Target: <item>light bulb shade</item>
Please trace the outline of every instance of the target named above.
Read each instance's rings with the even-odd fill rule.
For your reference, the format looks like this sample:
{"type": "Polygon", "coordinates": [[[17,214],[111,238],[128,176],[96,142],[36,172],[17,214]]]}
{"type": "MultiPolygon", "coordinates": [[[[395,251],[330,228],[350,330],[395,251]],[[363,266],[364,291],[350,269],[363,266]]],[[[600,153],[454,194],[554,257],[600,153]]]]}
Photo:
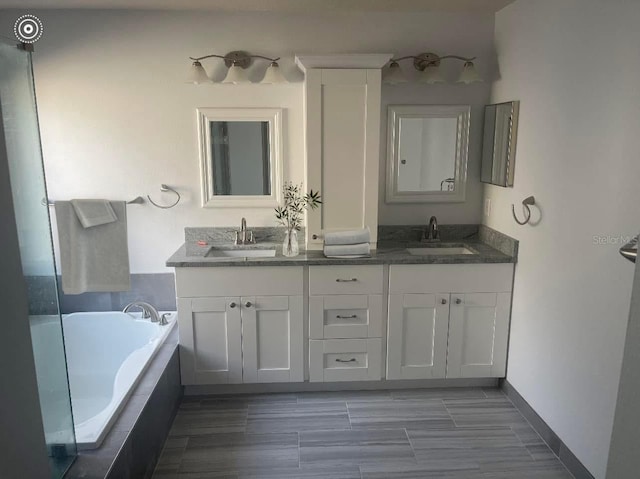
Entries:
{"type": "Polygon", "coordinates": [[[439,65],[431,64],[426,66],[424,70],[421,73],[419,77],[419,81],[428,84],[445,83],[445,79],[442,76],[440,72],[439,65]]]}
{"type": "Polygon", "coordinates": [[[227,74],[222,83],[230,83],[234,84],[245,83],[249,83],[250,81],[248,77],[247,73],[244,69],[237,65],[233,64],[229,69],[227,74]]]}
{"type": "Polygon", "coordinates": [[[405,83],[408,81],[398,63],[394,61],[390,65],[385,71],[383,75],[383,83],[394,85],[395,84],[405,83]]]}
{"type": "Polygon", "coordinates": [[[199,61],[194,61],[191,66],[189,70],[186,82],[195,84],[208,83],[211,81],[202,65],[199,61]]]}
{"type": "Polygon", "coordinates": [[[465,63],[462,72],[457,82],[460,83],[471,84],[469,83],[481,82],[483,81],[476,69],[473,63],[469,61],[465,63]]]}
{"type": "Polygon", "coordinates": [[[263,78],[260,83],[265,84],[279,84],[288,83],[279,66],[277,62],[272,62],[267,69],[263,78]]]}

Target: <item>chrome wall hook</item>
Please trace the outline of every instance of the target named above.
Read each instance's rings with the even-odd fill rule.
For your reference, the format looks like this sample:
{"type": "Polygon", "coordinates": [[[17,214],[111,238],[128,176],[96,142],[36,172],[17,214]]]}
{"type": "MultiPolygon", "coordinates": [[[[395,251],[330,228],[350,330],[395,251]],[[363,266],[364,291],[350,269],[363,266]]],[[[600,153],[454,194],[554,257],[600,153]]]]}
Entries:
{"type": "Polygon", "coordinates": [[[520,221],[517,216],[515,210],[515,205],[512,204],[512,213],[515,221],[520,225],[525,225],[529,223],[531,218],[531,213],[530,206],[535,205],[535,200],[534,196],[529,196],[522,201],[522,204],[525,210],[525,217],[524,221],[520,221]]]}
{"type": "Polygon", "coordinates": [[[161,205],[156,203],[151,199],[149,195],[147,195],[148,201],[154,206],[158,208],[165,209],[169,209],[174,207],[180,202],[181,198],[180,194],[174,189],[170,187],[165,184],[161,184],[161,192],[171,192],[175,194],[177,198],[176,198],[175,202],[170,205],[161,205]]]}

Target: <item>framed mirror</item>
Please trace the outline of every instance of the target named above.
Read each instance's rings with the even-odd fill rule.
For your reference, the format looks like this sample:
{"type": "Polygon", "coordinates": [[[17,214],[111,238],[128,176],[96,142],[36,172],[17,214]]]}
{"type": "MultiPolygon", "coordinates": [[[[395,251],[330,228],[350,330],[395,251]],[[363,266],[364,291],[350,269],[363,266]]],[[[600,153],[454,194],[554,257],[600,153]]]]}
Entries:
{"type": "Polygon", "coordinates": [[[202,207],[273,207],[280,203],[282,192],[282,110],[274,108],[201,108],[197,109],[200,150],[202,207]]]}
{"type": "Polygon", "coordinates": [[[504,187],[512,187],[514,180],[515,158],[519,109],[519,101],[509,102],[489,105],[485,106],[482,162],[481,167],[481,181],[487,183],[504,187]]]}
{"type": "Polygon", "coordinates": [[[467,171],[468,143],[470,116],[470,107],[466,105],[441,106],[437,105],[390,105],[388,111],[388,140],[386,203],[464,202],[467,171]]]}

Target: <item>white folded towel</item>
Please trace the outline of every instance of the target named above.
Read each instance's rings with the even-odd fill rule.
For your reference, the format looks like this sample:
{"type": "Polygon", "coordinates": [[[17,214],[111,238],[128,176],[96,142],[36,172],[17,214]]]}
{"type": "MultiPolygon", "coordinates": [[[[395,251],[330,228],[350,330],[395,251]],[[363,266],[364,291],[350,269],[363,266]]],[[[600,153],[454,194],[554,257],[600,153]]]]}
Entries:
{"type": "Polygon", "coordinates": [[[339,245],[324,245],[324,254],[326,257],[337,258],[343,257],[344,258],[352,258],[365,257],[370,255],[370,247],[369,243],[359,243],[361,244],[339,245]]]}
{"type": "Polygon", "coordinates": [[[370,243],[370,231],[368,227],[367,228],[356,230],[342,231],[329,233],[325,233],[324,238],[324,245],[352,245],[366,243],[370,243]]]}
{"type": "Polygon", "coordinates": [[[76,215],[84,228],[88,228],[116,222],[118,219],[110,202],[106,200],[94,199],[73,199],[70,202],[76,215]]]}

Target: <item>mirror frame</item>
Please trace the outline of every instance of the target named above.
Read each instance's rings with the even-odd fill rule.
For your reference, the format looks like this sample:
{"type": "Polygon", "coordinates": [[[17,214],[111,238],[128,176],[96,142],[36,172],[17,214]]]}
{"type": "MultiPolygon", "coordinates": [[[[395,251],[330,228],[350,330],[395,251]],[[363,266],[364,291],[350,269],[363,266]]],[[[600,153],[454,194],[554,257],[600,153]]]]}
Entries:
{"type": "Polygon", "coordinates": [[[200,164],[201,194],[201,205],[206,208],[225,207],[274,207],[282,202],[283,169],[282,108],[197,108],[197,114],[200,164]],[[211,130],[208,124],[213,121],[252,121],[269,122],[269,145],[271,195],[214,195],[214,181],[212,172],[211,143],[211,130]]]}
{"type": "MultiPolygon", "coordinates": [[[[481,165],[480,180],[482,183],[501,187],[513,187],[514,183],[515,166],[517,143],[517,134],[519,118],[519,113],[520,101],[514,101],[504,102],[485,105],[483,116],[483,141],[481,159],[481,165]],[[505,163],[505,171],[501,173],[501,183],[489,181],[484,181],[482,177],[482,172],[486,162],[490,160],[485,158],[485,146],[484,142],[487,133],[486,128],[486,111],[488,107],[497,107],[502,105],[510,105],[511,109],[511,119],[507,136],[507,147],[505,163]]],[[[495,147],[491,149],[491,169],[495,160],[495,147]]],[[[492,141],[495,146],[496,129],[494,123],[494,129],[492,133],[492,141]]]]}
{"type": "Polygon", "coordinates": [[[470,118],[471,107],[467,105],[389,105],[388,110],[387,161],[386,203],[435,203],[464,202],[466,193],[467,168],[470,118]],[[455,179],[453,192],[430,191],[420,192],[399,192],[397,185],[399,127],[401,118],[457,118],[457,139],[454,172],[455,179]]]}

